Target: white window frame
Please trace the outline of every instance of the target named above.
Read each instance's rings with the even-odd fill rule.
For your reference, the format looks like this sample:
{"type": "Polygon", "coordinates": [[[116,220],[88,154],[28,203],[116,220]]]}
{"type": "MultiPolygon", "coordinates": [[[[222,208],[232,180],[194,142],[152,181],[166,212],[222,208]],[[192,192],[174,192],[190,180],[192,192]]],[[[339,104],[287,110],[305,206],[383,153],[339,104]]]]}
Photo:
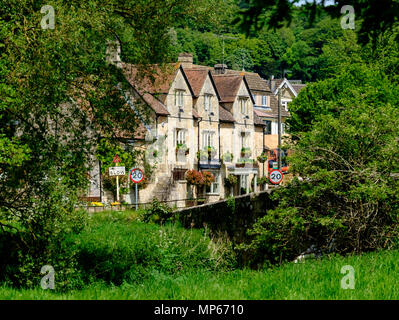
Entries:
{"type": "Polygon", "coordinates": [[[285,111],[288,111],[288,106],[289,102],[292,102],[288,100],[283,100],[282,102],[281,100],[281,105],[284,106],[285,111]]]}
{"type": "Polygon", "coordinates": [[[277,135],[278,133],[278,122],[276,121],[272,121],[272,125],[271,132],[272,135],[277,135]]]}
{"type": "Polygon", "coordinates": [[[174,132],[174,144],[176,148],[178,144],[186,144],[187,139],[186,134],[187,129],[183,128],[176,128],[174,132]]]}
{"type": "Polygon", "coordinates": [[[241,114],[246,115],[248,115],[248,113],[247,98],[245,97],[240,97],[239,100],[240,110],[241,114]]]}
{"type": "Polygon", "coordinates": [[[267,107],[268,105],[268,97],[264,95],[262,97],[262,106],[267,107]]]}
{"type": "Polygon", "coordinates": [[[212,195],[219,195],[220,193],[220,187],[221,187],[220,183],[220,179],[221,175],[220,172],[214,171],[209,171],[214,175],[215,178],[215,182],[212,182],[211,186],[209,187],[209,191],[206,192],[207,194],[212,195]],[[217,191],[215,191],[215,185],[217,185],[217,191]]]}
{"type": "Polygon", "coordinates": [[[208,147],[209,146],[213,147],[214,138],[215,132],[211,131],[203,131],[202,134],[202,148],[204,149],[208,147]]]}
{"type": "Polygon", "coordinates": [[[240,134],[240,139],[241,149],[244,148],[249,148],[249,142],[250,132],[241,131],[240,134]]]}
{"type": "Polygon", "coordinates": [[[212,111],[212,95],[210,94],[205,94],[204,97],[204,110],[207,112],[211,113],[212,111]]]}
{"type": "Polygon", "coordinates": [[[175,91],[175,106],[183,108],[184,106],[184,96],[185,90],[177,89],[175,91]]]}

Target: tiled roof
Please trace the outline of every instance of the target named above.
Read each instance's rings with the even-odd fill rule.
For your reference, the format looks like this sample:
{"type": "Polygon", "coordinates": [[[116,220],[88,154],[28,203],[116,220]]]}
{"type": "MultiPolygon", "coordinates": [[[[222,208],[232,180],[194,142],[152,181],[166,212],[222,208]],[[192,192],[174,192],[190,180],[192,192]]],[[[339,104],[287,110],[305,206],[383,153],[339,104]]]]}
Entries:
{"type": "Polygon", "coordinates": [[[146,93],[142,95],[143,100],[152,108],[157,115],[163,115],[165,116],[170,114],[167,109],[165,105],[156,98],[150,94],[148,93],[146,93]]]}
{"type": "Polygon", "coordinates": [[[261,117],[260,117],[256,114],[256,110],[254,110],[254,125],[259,126],[263,126],[266,124],[262,121],[261,117]]]}
{"type": "Polygon", "coordinates": [[[195,97],[198,97],[203,86],[206,78],[208,74],[208,70],[204,69],[190,69],[186,68],[188,69],[184,69],[184,71],[191,86],[193,90],[195,97]]]}
{"type": "Polygon", "coordinates": [[[129,82],[136,91],[143,99],[154,111],[157,115],[170,115],[165,105],[153,95],[156,94],[169,92],[170,86],[174,79],[178,70],[178,66],[175,64],[169,64],[163,67],[157,65],[153,65],[144,70],[140,70],[135,65],[123,63],[123,70],[126,77],[129,82]]]}
{"type": "Polygon", "coordinates": [[[294,84],[292,85],[294,89],[298,94],[299,92],[299,91],[303,89],[306,85],[307,84],[294,84]]]}
{"type": "Polygon", "coordinates": [[[140,94],[149,93],[153,94],[156,93],[168,93],[171,85],[179,69],[179,64],[171,63],[173,64],[167,64],[163,66],[155,65],[151,65],[141,69],[135,65],[123,63],[122,67],[125,75],[129,82],[140,94]]]}
{"type": "Polygon", "coordinates": [[[231,70],[227,69],[225,74],[244,75],[245,75],[250,90],[259,91],[271,92],[266,80],[263,80],[258,73],[249,72],[243,71],[231,70]]]}
{"type": "Polygon", "coordinates": [[[222,122],[233,122],[235,121],[233,115],[227,110],[224,107],[220,106],[219,107],[219,120],[222,122]]]}
{"type": "Polygon", "coordinates": [[[221,100],[220,102],[223,103],[230,102],[234,102],[241,83],[243,79],[243,76],[237,75],[213,75],[213,80],[214,78],[215,85],[219,93],[221,100]]]}

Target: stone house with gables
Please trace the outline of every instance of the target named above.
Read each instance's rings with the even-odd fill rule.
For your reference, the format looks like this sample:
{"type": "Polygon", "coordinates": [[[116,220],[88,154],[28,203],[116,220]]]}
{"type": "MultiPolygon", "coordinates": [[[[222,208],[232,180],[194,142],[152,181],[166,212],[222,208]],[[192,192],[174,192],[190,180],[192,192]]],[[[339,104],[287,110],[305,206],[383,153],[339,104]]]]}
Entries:
{"type": "MultiPolygon", "coordinates": [[[[194,197],[192,187],[188,186],[185,177],[187,170],[211,171],[216,181],[204,191],[203,197],[209,202],[225,198],[231,194],[236,195],[258,190],[257,178],[268,173],[257,161],[258,155],[274,146],[273,142],[268,142],[265,132],[267,125],[266,119],[273,119],[276,108],[276,99],[267,82],[254,73],[229,70],[223,64],[212,67],[194,65],[192,54],[180,54],[177,63],[172,63],[165,66],[152,66],[151,76],[143,76],[135,65],[118,62],[131,86],[129,96],[133,104],[139,100],[147,105],[150,112],[149,122],[140,127],[132,139],[135,147],[145,150],[157,150],[157,158],[152,160],[155,168],[154,173],[146,187],[140,190],[138,202],[147,204],[155,197],[161,200],[170,201],[180,207],[186,204],[185,200],[194,197]],[[230,175],[237,176],[238,184],[233,187],[226,187],[225,180],[230,175]]],[[[132,203],[136,201],[132,193],[121,197],[122,201],[132,203]]],[[[104,197],[103,201],[115,200],[104,197]]]]}

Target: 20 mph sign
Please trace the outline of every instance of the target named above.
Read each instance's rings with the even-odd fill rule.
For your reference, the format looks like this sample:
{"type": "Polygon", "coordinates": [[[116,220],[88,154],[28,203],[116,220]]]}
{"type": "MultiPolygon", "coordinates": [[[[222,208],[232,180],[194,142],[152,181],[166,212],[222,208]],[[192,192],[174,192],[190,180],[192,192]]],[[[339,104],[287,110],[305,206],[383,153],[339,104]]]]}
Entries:
{"type": "Polygon", "coordinates": [[[280,184],[283,179],[283,175],[281,171],[276,169],[274,170],[272,170],[269,174],[269,181],[273,184],[280,184]]]}
{"type": "Polygon", "coordinates": [[[130,175],[129,175],[132,182],[136,183],[140,183],[144,178],[144,174],[142,170],[138,168],[135,168],[130,171],[130,175]]]}

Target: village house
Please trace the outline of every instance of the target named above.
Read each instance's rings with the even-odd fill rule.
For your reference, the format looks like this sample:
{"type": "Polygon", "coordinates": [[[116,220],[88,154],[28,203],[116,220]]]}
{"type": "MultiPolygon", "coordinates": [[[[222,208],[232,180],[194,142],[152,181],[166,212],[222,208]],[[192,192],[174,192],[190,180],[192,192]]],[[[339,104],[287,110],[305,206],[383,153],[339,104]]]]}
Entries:
{"type": "MultiPolygon", "coordinates": [[[[147,158],[156,153],[156,159],[151,159],[155,169],[146,186],[139,191],[139,203],[148,203],[154,198],[174,203],[179,207],[189,204],[189,200],[196,197],[193,186],[188,185],[185,177],[188,170],[209,171],[216,179],[210,186],[204,189],[201,196],[207,202],[213,202],[231,195],[243,194],[260,190],[256,180],[268,174],[267,167],[258,161],[259,156],[277,147],[276,130],[277,100],[267,81],[260,78],[259,74],[242,71],[228,70],[224,64],[211,67],[195,65],[191,54],[184,53],[179,55],[178,62],[161,67],[154,65],[151,75],[142,76],[136,66],[120,62],[118,57],[114,58],[118,67],[122,69],[131,86],[128,95],[133,105],[139,101],[147,105],[149,110],[148,122],[142,124],[133,138],[134,147],[147,150],[147,158]],[[236,176],[236,185],[227,183],[227,177],[236,176]]],[[[134,192],[122,196],[122,201],[135,204],[134,192]]],[[[103,201],[112,201],[112,194],[104,192],[103,201]]],[[[283,114],[284,120],[290,114],[284,110],[283,114]]]]}

